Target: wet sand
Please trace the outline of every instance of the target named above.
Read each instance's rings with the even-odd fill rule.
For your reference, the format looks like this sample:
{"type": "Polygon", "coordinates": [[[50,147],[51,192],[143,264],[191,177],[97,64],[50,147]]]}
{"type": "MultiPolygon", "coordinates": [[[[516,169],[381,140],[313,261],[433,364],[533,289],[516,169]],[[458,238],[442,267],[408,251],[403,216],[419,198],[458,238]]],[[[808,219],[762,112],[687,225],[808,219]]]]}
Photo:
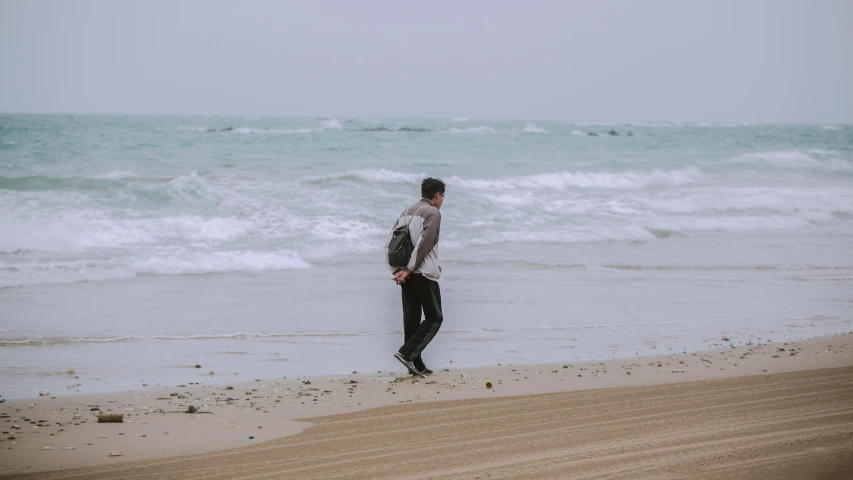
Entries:
{"type": "Polygon", "coordinates": [[[90,395],[47,396],[1,403],[0,473],[27,478],[575,478],[851,478],[853,470],[853,337],[847,334],[782,344],[750,345],[713,351],[609,361],[527,366],[501,366],[443,371],[427,378],[404,377],[399,370],[339,377],[293,378],[229,386],[188,384],[171,388],[147,387],[136,392],[90,395]],[[98,413],[123,413],[126,423],[96,423],[98,413]],[[190,404],[198,407],[200,413],[183,413],[190,404]]]}

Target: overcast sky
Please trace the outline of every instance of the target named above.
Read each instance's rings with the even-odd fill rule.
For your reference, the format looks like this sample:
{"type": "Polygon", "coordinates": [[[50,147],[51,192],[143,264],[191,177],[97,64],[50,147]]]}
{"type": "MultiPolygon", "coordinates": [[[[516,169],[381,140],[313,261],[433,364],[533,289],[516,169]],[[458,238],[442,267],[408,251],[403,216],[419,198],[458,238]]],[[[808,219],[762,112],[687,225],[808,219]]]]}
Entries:
{"type": "Polygon", "coordinates": [[[0,0],[0,112],[235,114],[262,114],[292,116],[447,117],[592,120],[655,120],[853,123],[853,0],[495,1],[185,1],[86,1],[0,0]]]}

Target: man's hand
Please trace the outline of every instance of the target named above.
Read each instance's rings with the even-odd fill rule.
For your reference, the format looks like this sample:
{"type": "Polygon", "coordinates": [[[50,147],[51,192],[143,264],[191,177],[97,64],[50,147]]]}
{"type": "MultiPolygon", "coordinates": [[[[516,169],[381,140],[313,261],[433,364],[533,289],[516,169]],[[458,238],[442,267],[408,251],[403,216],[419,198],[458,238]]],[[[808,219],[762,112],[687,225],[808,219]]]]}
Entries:
{"type": "Polygon", "coordinates": [[[412,272],[409,270],[404,268],[397,272],[393,277],[393,279],[397,285],[402,285],[411,274],[412,272]]]}

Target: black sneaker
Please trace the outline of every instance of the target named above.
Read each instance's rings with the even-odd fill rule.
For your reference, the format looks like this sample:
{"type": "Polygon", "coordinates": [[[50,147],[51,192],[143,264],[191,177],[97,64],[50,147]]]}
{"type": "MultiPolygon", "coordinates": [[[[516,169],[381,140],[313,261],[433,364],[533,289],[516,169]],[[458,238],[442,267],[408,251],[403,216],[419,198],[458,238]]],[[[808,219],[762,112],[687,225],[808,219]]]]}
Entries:
{"type": "Polygon", "coordinates": [[[395,358],[406,367],[410,374],[415,375],[419,374],[413,363],[398,352],[394,354],[394,358],[395,358]]]}
{"type": "Polygon", "coordinates": [[[417,372],[417,374],[423,376],[427,376],[433,374],[434,372],[425,366],[417,372]]]}

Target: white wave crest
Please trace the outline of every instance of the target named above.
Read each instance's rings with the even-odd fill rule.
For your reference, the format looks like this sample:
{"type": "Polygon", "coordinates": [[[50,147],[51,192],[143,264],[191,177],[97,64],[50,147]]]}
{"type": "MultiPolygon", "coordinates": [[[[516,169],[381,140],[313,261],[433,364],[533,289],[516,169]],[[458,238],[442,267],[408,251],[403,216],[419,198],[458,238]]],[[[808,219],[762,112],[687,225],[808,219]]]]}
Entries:
{"type": "Polygon", "coordinates": [[[705,182],[705,176],[695,168],[681,170],[663,171],[608,173],[592,172],[560,172],[522,177],[507,178],[495,180],[467,180],[454,176],[449,183],[474,190],[529,189],[537,189],[541,188],[559,190],[570,188],[638,189],[654,186],[675,186],[697,184],[705,182]]]}
{"type": "Polygon", "coordinates": [[[196,171],[192,171],[190,174],[177,177],[174,178],[168,182],[169,185],[177,189],[185,188],[189,186],[194,188],[204,183],[204,180],[198,175],[196,171]]]}
{"type": "Polygon", "coordinates": [[[832,131],[842,130],[845,128],[841,126],[829,125],[824,125],[820,127],[827,130],[834,130],[832,131]]]}
{"type": "Polygon", "coordinates": [[[796,150],[789,151],[760,152],[745,154],[725,161],[725,163],[734,164],[747,164],[754,163],[768,165],[785,168],[822,168],[840,171],[848,171],[853,170],[853,163],[844,160],[840,158],[836,158],[837,152],[821,149],[812,149],[808,153],[796,150]]]}
{"type": "Polygon", "coordinates": [[[341,124],[338,120],[334,119],[330,119],[323,122],[322,126],[319,130],[335,129],[339,130],[343,128],[341,124]]]}
{"type": "Polygon", "coordinates": [[[543,129],[532,123],[528,122],[523,130],[523,133],[547,134],[549,133],[547,130],[543,129]]]}
{"type": "Polygon", "coordinates": [[[94,178],[100,179],[113,180],[121,180],[125,179],[138,178],[139,176],[133,172],[121,171],[112,171],[105,174],[99,175],[94,178]]]}
{"type": "Polygon", "coordinates": [[[311,268],[311,265],[294,252],[283,250],[271,252],[247,251],[188,252],[170,254],[156,254],[142,258],[85,259],[81,260],[19,263],[0,262],[0,288],[17,287],[31,285],[75,283],[80,282],[118,280],[135,278],[139,275],[175,275],[274,271],[311,268]]]}
{"type": "Polygon", "coordinates": [[[348,220],[332,219],[317,219],[312,229],[312,233],[315,238],[325,240],[342,239],[347,241],[346,244],[357,243],[362,239],[372,236],[387,234],[387,230],[362,221],[349,219],[348,220]]]}
{"type": "Polygon", "coordinates": [[[237,128],[231,131],[234,133],[245,134],[298,134],[311,133],[313,130],[309,128],[291,129],[266,129],[244,128],[237,128]]]}
{"type": "Polygon", "coordinates": [[[829,219],[832,213],[853,214],[853,193],[840,188],[836,189],[826,189],[820,192],[804,189],[779,187],[771,189],[761,187],[749,188],[744,187],[730,188],[719,188],[703,189],[686,194],[682,192],[674,192],[665,195],[643,196],[611,202],[611,209],[623,205],[625,214],[637,214],[641,212],[663,218],[672,218],[681,217],[685,214],[695,214],[697,218],[730,215],[735,216],[760,212],[770,215],[781,215],[819,221],[829,219]]]}
{"type": "Polygon", "coordinates": [[[577,125],[588,126],[616,126],[621,125],[617,122],[607,121],[581,121],[576,123],[577,125]]]}
{"type": "Polygon", "coordinates": [[[772,152],[758,152],[741,155],[730,160],[729,163],[746,163],[756,161],[764,162],[782,166],[793,166],[811,162],[812,158],[808,155],[799,151],[776,151],[772,152]]]}
{"type": "Polygon", "coordinates": [[[495,130],[493,128],[486,126],[477,126],[479,127],[474,127],[466,129],[461,129],[453,128],[449,129],[449,132],[454,133],[475,133],[479,134],[488,133],[495,133],[495,130]]]}
{"type": "Polygon", "coordinates": [[[519,193],[515,192],[508,194],[484,194],[483,197],[498,205],[513,207],[532,206],[537,203],[533,194],[533,192],[528,191],[519,193]]]}
{"type": "Polygon", "coordinates": [[[318,177],[311,177],[306,180],[311,183],[319,183],[331,181],[343,181],[355,179],[370,182],[404,184],[419,183],[427,175],[423,174],[415,174],[392,171],[390,170],[380,169],[378,170],[354,170],[341,173],[318,177]]]}
{"type": "Polygon", "coordinates": [[[371,181],[390,183],[407,183],[418,182],[425,176],[422,174],[414,174],[398,172],[386,170],[378,170],[374,171],[361,171],[357,172],[358,176],[366,180],[371,181]]]}
{"type": "Polygon", "coordinates": [[[808,152],[811,153],[824,156],[831,156],[836,157],[840,155],[840,152],[832,150],[823,149],[819,148],[814,148],[816,149],[809,149],[808,152]]]}
{"type": "Polygon", "coordinates": [[[52,252],[84,251],[90,249],[180,245],[190,243],[211,245],[235,240],[246,237],[257,228],[255,221],[249,218],[221,217],[207,218],[195,215],[163,216],[148,218],[114,218],[108,213],[78,212],[73,211],[55,216],[47,223],[39,219],[18,219],[13,221],[18,225],[13,234],[0,237],[0,250],[6,251],[29,250],[52,252]]]}
{"type": "Polygon", "coordinates": [[[452,117],[451,120],[453,122],[469,122],[470,120],[469,118],[465,117],[452,117]]]}
{"type": "Polygon", "coordinates": [[[577,130],[573,130],[571,133],[571,135],[578,136],[588,136],[587,133],[577,130]]]}
{"type": "Polygon", "coordinates": [[[497,231],[485,230],[483,235],[479,237],[469,237],[463,240],[451,239],[446,240],[442,239],[442,244],[452,249],[479,246],[519,243],[544,243],[571,244],[615,240],[629,241],[640,240],[650,240],[654,238],[653,234],[641,226],[637,225],[626,225],[622,226],[602,226],[592,230],[573,229],[569,231],[558,231],[551,229],[544,231],[529,230],[497,231]]]}

